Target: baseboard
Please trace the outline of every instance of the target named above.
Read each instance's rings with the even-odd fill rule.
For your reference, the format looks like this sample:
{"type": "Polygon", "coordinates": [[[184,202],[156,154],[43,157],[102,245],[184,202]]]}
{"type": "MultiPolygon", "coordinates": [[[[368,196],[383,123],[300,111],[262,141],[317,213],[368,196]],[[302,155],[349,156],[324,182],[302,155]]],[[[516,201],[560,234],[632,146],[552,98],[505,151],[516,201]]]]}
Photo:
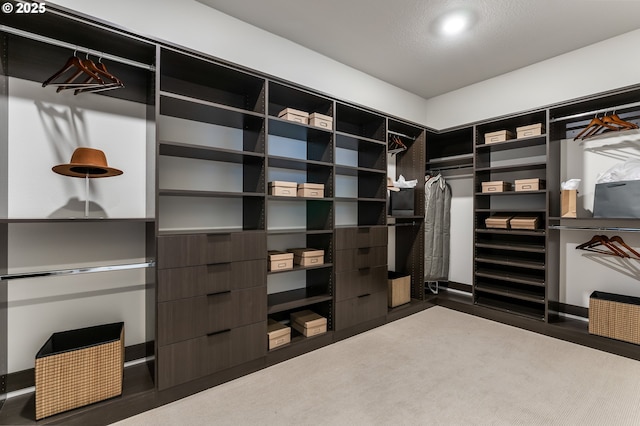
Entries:
{"type": "Polygon", "coordinates": [[[583,307],[574,305],[557,302],[550,302],[549,305],[550,309],[559,313],[571,315],[578,317],[587,318],[589,317],[589,310],[587,307],[583,307]]]}
{"type": "Polygon", "coordinates": [[[438,283],[440,288],[445,288],[471,293],[472,293],[473,286],[469,284],[465,284],[452,281],[443,281],[438,283]]]}

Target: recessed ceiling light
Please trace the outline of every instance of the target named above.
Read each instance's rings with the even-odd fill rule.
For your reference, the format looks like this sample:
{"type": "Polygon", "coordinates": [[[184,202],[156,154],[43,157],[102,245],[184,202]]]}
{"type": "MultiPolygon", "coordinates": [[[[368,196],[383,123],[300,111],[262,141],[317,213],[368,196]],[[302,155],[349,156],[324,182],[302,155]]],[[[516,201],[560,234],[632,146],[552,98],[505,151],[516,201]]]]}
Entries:
{"type": "Polygon", "coordinates": [[[455,10],[457,11],[450,12],[440,17],[437,21],[435,27],[438,34],[445,36],[453,36],[462,33],[471,27],[475,21],[473,12],[466,10],[455,10]]]}

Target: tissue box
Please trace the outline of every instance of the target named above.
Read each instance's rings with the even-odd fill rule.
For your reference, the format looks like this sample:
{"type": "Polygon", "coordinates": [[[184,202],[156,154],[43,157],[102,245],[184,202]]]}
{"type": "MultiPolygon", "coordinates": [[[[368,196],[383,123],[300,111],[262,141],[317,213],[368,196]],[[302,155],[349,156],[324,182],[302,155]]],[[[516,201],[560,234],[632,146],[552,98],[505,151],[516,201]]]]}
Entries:
{"type": "Polygon", "coordinates": [[[332,129],[333,119],[331,116],[328,116],[317,113],[312,113],[309,117],[309,125],[324,128],[330,130],[332,129]]]}
{"type": "Polygon", "coordinates": [[[291,337],[291,328],[284,325],[270,318],[269,317],[267,330],[268,332],[268,346],[269,350],[277,348],[290,343],[291,337]]]}
{"type": "Polygon", "coordinates": [[[492,181],[488,182],[482,182],[482,193],[501,192],[510,191],[512,187],[511,182],[499,181],[492,181]]]}
{"type": "Polygon", "coordinates": [[[324,184],[310,183],[303,183],[297,185],[297,197],[321,198],[325,197],[324,196],[324,184]]]}
{"type": "Polygon", "coordinates": [[[273,251],[268,251],[269,261],[269,271],[280,271],[293,269],[293,265],[294,257],[293,253],[271,250],[273,251]]]}
{"type": "Polygon", "coordinates": [[[326,333],[327,329],[327,319],[312,311],[308,310],[304,310],[290,314],[291,323],[293,328],[301,333],[306,337],[309,337],[321,334],[326,333]]]}
{"type": "Polygon", "coordinates": [[[291,197],[297,197],[297,182],[278,181],[268,182],[269,195],[291,197]]]}
{"type": "Polygon", "coordinates": [[[286,120],[291,121],[297,122],[303,124],[308,124],[309,113],[291,108],[287,108],[278,113],[278,117],[286,120]]]}
{"type": "Polygon", "coordinates": [[[294,263],[303,266],[313,266],[320,265],[324,264],[324,250],[319,250],[311,248],[295,248],[286,250],[293,256],[294,263]]]}

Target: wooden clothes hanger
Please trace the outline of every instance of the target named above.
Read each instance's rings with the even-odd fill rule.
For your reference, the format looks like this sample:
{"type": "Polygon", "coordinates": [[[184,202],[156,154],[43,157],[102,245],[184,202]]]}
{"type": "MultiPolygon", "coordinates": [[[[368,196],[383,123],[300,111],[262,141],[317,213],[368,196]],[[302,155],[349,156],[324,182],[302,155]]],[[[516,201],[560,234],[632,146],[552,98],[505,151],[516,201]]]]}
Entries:
{"type": "Polygon", "coordinates": [[[618,130],[618,128],[610,124],[606,123],[596,116],[591,121],[573,140],[584,139],[588,137],[593,136],[599,131],[605,128],[611,130],[618,130]]]}
{"type": "Polygon", "coordinates": [[[640,253],[639,253],[631,247],[627,245],[625,241],[619,236],[614,236],[609,239],[611,243],[617,243],[623,247],[631,253],[634,257],[636,259],[640,260],[640,253]]]}
{"type": "Polygon", "coordinates": [[[398,136],[392,136],[390,141],[389,142],[389,153],[393,155],[400,152],[405,151],[408,149],[407,147],[401,140],[398,136]]]}
{"type": "Polygon", "coordinates": [[[74,95],[86,92],[95,92],[108,90],[125,87],[122,81],[108,71],[105,65],[102,63],[100,57],[98,65],[89,58],[89,52],[87,52],[86,59],[80,59],[77,55],[77,51],[74,51],[73,56],[69,58],[64,66],[45,81],[42,86],[53,85],[58,86],[55,92],[60,92],[64,90],[75,89],[74,95]],[[52,83],[73,68],[75,72],[69,76],[64,82],[58,83],[52,83]],[[86,78],[81,82],[75,82],[83,73],[86,78]]]}
{"type": "Polygon", "coordinates": [[[67,61],[64,66],[43,82],[42,87],[45,87],[51,84],[52,85],[65,86],[71,84],[83,73],[99,82],[104,83],[100,77],[95,72],[88,68],[82,60],[76,56],[76,50],[74,53],[67,61]],[[75,72],[63,83],[54,83],[52,82],[73,68],[75,68],[75,72]]]}
{"type": "Polygon", "coordinates": [[[576,249],[578,249],[616,256],[624,258],[629,258],[630,256],[625,252],[614,244],[613,244],[609,238],[604,235],[595,235],[588,241],[577,246],[576,249]],[[607,250],[595,248],[599,246],[604,246],[607,250]]]}

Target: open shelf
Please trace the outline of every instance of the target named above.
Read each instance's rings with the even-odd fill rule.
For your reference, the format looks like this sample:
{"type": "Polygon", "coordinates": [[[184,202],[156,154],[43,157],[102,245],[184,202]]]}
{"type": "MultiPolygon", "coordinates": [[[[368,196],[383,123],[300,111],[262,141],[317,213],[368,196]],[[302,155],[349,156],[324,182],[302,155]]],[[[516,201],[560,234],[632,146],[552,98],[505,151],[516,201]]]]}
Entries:
{"type": "Polygon", "coordinates": [[[498,255],[478,254],[475,259],[477,263],[491,264],[509,266],[540,270],[545,270],[545,265],[544,261],[537,261],[524,259],[509,255],[498,255]]]}
{"type": "Polygon", "coordinates": [[[224,162],[241,163],[260,163],[264,161],[265,155],[261,153],[241,151],[237,151],[229,149],[216,148],[184,143],[159,141],[159,155],[198,159],[224,162]]]}
{"type": "Polygon", "coordinates": [[[525,300],[521,300],[510,298],[495,294],[483,294],[476,297],[476,304],[493,309],[537,320],[544,321],[545,319],[545,309],[543,304],[530,302],[525,300]]]}
{"type": "Polygon", "coordinates": [[[294,265],[293,269],[283,270],[269,271],[268,274],[270,275],[274,274],[278,274],[294,272],[306,270],[320,269],[327,268],[332,268],[334,264],[330,263],[324,263],[324,264],[312,266],[306,266],[294,265]]]}
{"type": "Polygon", "coordinates": [[[530,236],[539,236],[543,237],[545,234],[545,229],[535,230],[530,230],[508,229],[486,228],[484,229],[476,229],[476,233],[483,234],[509,235],[530,236]]]}
{"type": "Polygon", "coordinates": [[[515,288],[512,286],[498,284],[494,282],[491,283],[487,282],[478,282],[475,286],[476,295],[479,292],[492,294],[535,303],[544,304],[545,300],[545,297],[543,289],[535,288],[526,288],[526,286],[519,286],[515,288]]]}
{"type": "Polygon", "coordinates": [[[526,163],[510,165],[502,166],[476,167],[475,171],[478,173],[493,172],[497,173],[508,172],[513,172],[533,170],[545,170],[547,165],[546,162],[536,162],[534,163],[526,163]]]}
{"type": "Polygon", "coordinates": [[[478,242],[474,245],[479,248],[484,248],[500,250],[508,250],[524,252],[539,253],[545,253],[546,251],[545,246],[542,244],[538,245],[522,243],[512,242],[514,243],[505,242],[499,243],[501,242],[490,243],[492,242],[478,242]]]}
{"type": "Polygon", "coordinates": [[[480,277],[512,282],[534,286],[544,287],[545,283],[544,278],[538,278],[529,274],[510,271],[503,271],[487,269],[477,269],[475,273],[476,276],[480,277]]]}
{"type": "Polygon", "coordinates": [[[514,191],[492,192],[476,192],[475,195],[478,196],[506,196],[523,195],[546,194],[549,192],[546,190],[532,190],[530,191],[514,191]]]}
{"type": "Polygon", "coordinates": [[[501,151],[528,147],[544,145],[546,144],[546,135],[541,135],[539,136],[535,136],[524,138],[507,140],[507,141],[491,143],[489,144],[481,143],[476,145],[476,152],[492,151],[496,152],[501,151]]]}
{"type": "Polygon", "coordinates": [[[308,287],[284,292],[269,294],[268,297],[268,314],[273,314],[290,310],[304,307],[323,302],[332,301],[333,297],[327,293],[325,289],[320,288],[308,287]]]}

